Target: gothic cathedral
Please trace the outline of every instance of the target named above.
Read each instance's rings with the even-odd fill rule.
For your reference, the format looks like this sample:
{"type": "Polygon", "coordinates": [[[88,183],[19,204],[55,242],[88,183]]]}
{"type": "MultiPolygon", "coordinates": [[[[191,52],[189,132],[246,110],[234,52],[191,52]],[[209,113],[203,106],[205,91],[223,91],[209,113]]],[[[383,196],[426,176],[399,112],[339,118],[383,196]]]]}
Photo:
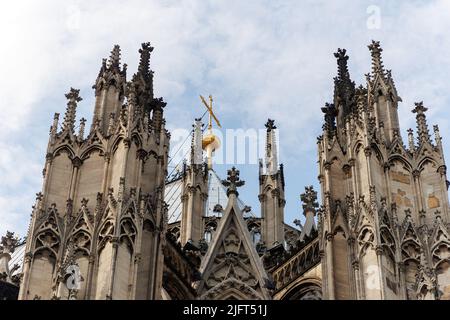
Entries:
{"type": "Polygon", "coordinates": [[[86,119],[75,120],[77,105],[81,98],[78,90],[71,88],[66,95],[67,107],[60,125],[58,112],[51,127],[43,176],[43,184],[34,204],[26,242],[18,242],[10,232],[2,240],[0,250],[0,282],[20,288],[18,299],[275,299],[279,300],[322,299],[450,299],[450,221],[446,171],[443,149],[438,127],[433,125],[434,136],[430,134],[426,117],[427,108],[423,102],[415,103],[416,130],[409,129],[406,143],[402,138],[397,110],[401,99],[397,92],[391,72],[383,67],[380,44],[374,40],[369,46],[373,68],[366,76],[366,84],[357,87],[350,77],[345,48],[336,51],[338,73],[334,80],[334,100],[321,108],[324,114],[323,133],[317,138],[321,206],[316,191],[309,185],[301,195],[304,222],[294,221],[295,227],[284,222],[285,188],[283,164],[278,164],[275,121],[269,119],[266,124],[265,158],[259,161],[259,197],[261,212],[257,214],[239,198],[239,188],[246,188],[237,168],[230,168],[226,179],[221,179],[211,166],[211,152],[221,146],[211,129],[212,106],[208,133],[204,133],[202,119],[195,120],[190,141],[191,155],[176,174],[168,173],[170,132],[165,128],[164,110],[167,103],[153,94],[153,72],[150,68],[151,45],[142,43],[138,71],[128,81],[126,64],[121,64],[119,46],[114,46],[109,59],[104,59],[94,85],[95,105],[90,129],[85,127],[86,119]],[[13,264],[19,254],[21,265],[13,264]]]}

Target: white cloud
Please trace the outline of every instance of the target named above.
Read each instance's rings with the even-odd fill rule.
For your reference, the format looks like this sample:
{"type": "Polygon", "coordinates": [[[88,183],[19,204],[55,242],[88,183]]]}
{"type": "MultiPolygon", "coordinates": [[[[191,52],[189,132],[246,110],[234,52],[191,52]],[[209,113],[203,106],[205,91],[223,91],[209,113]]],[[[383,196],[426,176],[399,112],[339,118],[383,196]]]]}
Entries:
{"type": "MultiPolygon", "coordinates": [[[[14,227],[20,234],[25,232],[34,195],[39,189],[48,129],[54,112],[63,113],[65,106],[64,94],[70,86],[81,88],[83,99],[78,112],[90,120],[93,102],[92,86],[102,58],[106,57],[114,44],[121,44],[124,61],[129,64],[129,77],[135,71],[138,60],[138,47],[141,42],[151,41],[155,49],[152,59],[156,92],[168,101],[166,116],[169,127],[190,127],[191,121],[203,111],[198,101],[198,94],[213,94],[224,123],[234,127],[261,127],[268,117],[275,118],[280,129],[282,155],[289,175],[301,178],[303,184],[315,183],[315,139],[321,127],[320,107],[332,97],[332,79],[336,69],[333,54],[337,47],[348,48],[351,76],[358,82],[362,82],[364,73],[370,71],[370,56],[366,46],[372,38],[381,40],[386,68],[392,69],[398,90],[404,101],[400,107],[402,130],[415,125],[411,109],[414,101],[423,100],[430,109],[429,115],[430,123],[439,123],[447,150],[450,146],[446,138],[450,132],[448,105],[448,76],[450,69],[450,42],[445,39],[450,26],[450,4],[446,1],[400,3],[388,1],[377,1],[381,14],[381,29],[370,30],[366,28],[367,8],[372,2],[356,4],[350,1],[323,2],[317,1],[297,2],[228,1],[218,2],[194,1],[128,1],[126,5],[119,1],[18,1],[3,5],[0,14],[0,36],[2,40],[0,55],[0,89],[2,121],[0,128],[0,169],[1,191],[0,233],[14,227]],[[298,159],[313,160],[300,163],[298,159]]],[[[303,188],[299,185],[288,184],[288,212],[292,216],[299,206],[296,199],[303,188]]]]}

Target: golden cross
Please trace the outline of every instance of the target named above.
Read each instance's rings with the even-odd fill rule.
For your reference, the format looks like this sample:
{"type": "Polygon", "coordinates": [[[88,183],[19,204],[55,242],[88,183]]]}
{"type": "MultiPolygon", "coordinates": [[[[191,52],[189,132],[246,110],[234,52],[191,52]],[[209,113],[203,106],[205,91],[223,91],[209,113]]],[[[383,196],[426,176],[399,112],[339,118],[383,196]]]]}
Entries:
{"type": "Polygon", "coordinates": [[[211,130],[212,126],[212,118],[214,119],[218,127],[221,128],[221,125],[219,121],[215,115],[213,111],[213,104],[212,106],[213,99],[211,95],[209,95],[209,106],[208,104],[202,95],[200,95],[200,97],[203,103],[206,107],[209,113],[209,122],[208,129],[211,130]]]}

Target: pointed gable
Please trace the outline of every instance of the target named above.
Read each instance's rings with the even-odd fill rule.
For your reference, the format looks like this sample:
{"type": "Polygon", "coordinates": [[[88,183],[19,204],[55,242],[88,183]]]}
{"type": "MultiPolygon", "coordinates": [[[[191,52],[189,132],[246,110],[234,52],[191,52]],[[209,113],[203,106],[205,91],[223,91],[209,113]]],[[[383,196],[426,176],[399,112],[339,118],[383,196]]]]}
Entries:
{"type": "Polygon", "coordinates": [[[268,277],[265,271],[260,258],[257,253],[237,202],[237,198],[234,193],[230,193],[227,206],[209,247],[200,267],[200,271],[202,275],[202,280],[199,284],[198,289],[198,294],[200,299],[269,299],[270,295],[265,286],[268,280],[268,277]]]}

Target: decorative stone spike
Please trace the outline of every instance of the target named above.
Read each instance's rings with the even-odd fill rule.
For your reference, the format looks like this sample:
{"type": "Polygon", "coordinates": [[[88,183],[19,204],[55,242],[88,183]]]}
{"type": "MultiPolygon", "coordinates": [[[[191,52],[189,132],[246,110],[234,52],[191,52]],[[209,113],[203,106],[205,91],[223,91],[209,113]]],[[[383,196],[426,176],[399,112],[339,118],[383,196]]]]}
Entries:
{"type": "Polygon", "coordinates": [[[314,191],[313,186],[307,186],[309,187],[305,187],[305,192],[300,195],[301,200],[303,203],[303,208],[304,212],[311,211],[315,212],[316,208],[320,207],[317,201],[317,193],[318,192],[314,191]]]}
{"type": "Polygon", "coordinates": [[[52,137],[56,136],[58,128],[59,117],[60,115],[59,113],[55,113],[54,116],[53,123],[51,129],[51,135],[52,137]]]}
{"type": "Polygon", "coordinates": [[[153,116],[152,120],[153,128],[157,131],[155,132],[160,132],[163,120],[162,115],[163,117],[163,109],[166,105],[167,103],[163,101],[163,98],[156,98],[154,99],[153,99],[151,104],[151,108],[153,111],[153,116]]]}
{"type": "Polygon", "coordinates": [[[144,108],[145,111],[152,109],[153,101],[153,73],[150,69],[150,54],[153,50],[153,47],[151,47],[149,42],[142,44],[142,48],[139,50],[140,56],[140,60],[137,73],[133,75],[132,82],[135,88],[136,104],[144,108]]]}
{"type": "Polygon", "coordinates": [[[118,45],[114,45],[113,49],[111,52],[108,62],[108,67],[112,69],[119,69],[120,67],[120,46],[118,45]]]}
{"type": "Polygon", "coordinates": [[[431,142],[426,118],[425,113],[428,109],[423,105],[423,101],[415,103],[415,108],[411,112],[416,113],[417,131],[419,144],[421,144],[427,142],[431,142]]]}
{"type": "Polygon", "coordinates": [[[7,253],[13,253],[15,248],[19,241],[19,239],[18,238],[14,236],[14,232],[7,231],[5,236],[3,236],[2,235],[0,244],[1,244],[0,248],[0,252],[7,253]]]}
{"type": "Polygon", "coordinates": [[[266,138],[266,148],[265,160],[266,164],[267,174],[274,174],[277,172],[278,168],[277,146],[276,143],[276,127],[273,119],[269,119],[265,125],[267,129],[266,138]]]}
{"type": "Polygon", "coordinates": [[[325,102],[325,107],[322,107],[321,110],[324,114],[324,124],[322,128],[327,134],[330,139],[334,134],[336,129],[336,120],[337,112],[335,107],[334,104],[326,103],[325,102]]]}
{"type": "Polygon", "coordinates": [[[265,127],[266,127],[268,132],[270,132],[272,130],[277,128],[274,123],[274,120],[270,119],[268,119],[266,125],[265,123],[265,127]]]}
{"type": "Polygon", "coordinates": [[[83,141],[84,139],[84,133],[86,120],[85,118],[81,118],[80,121],[80,123],[78,135],[78,139],[79,141],[83,141]]]}
{"type": "Polygon", "coordinates": [[[346,54],[346,50],[338,48],[337,52],[333,54],[337,58],[338,70],[338,76],[334,78],[335,86],[335,101],[336,107],[341,108],[343,113],[345,117],[353,111],[354,105],[355,83],[350,79],[350,75],[348,69],[347,62],[349,58],[346,54]]]}
{"type": "Polygon", "coordinates": [[[76,115],[76,111],[77,103],[81,101],[82,99],[79,95],[79,89],[77,89],[71,88],[69,92],[65,95],[68,100],[67,106],[64,118],[63,126],[63,130],[65,130],[69,131],[73,133],[74,129],[76,115]]]}
{"type": "Polygon", "coordinates": [[[382,60],[381,53],[383,51],[380,45],[380,43],[381,42],[372,40],[372,42],[368,47],[370,51],[372,59],[372,73],[375,78],[376,74],[380,75],[384,78],[385,76],[385,72],[382,60]]]}
{"type": "Polygon", "coordinates": [[[141,44],[142,48],[139,50],[140,56],[140,60],[138,69],[138,73],[139,73],[144,76],[148,77],[151,73],[150,68],[150,54],[153,50],[155,48],[151,47],[150,42],[146,42],[141,44]]]}
{"type": "Polygon", "coordinates": [[[237,171],[235,167],[232,167],[232,169],[227,171],[228,176],[226,180],[222,180],[222,184],[227,187],[227,196],[230,196],[230,194],[235,194],[237,198],[238,195],[237,188],[238,187],[243,186],[246,182],[241,180],[240,179],[239,175],[240,173],[238,169],[237,171]]]}
{"type": "Polygon", "coordinates": [[[438,125],[434,125],[433,128],[435,136],[435,139],[436,145],[440,146],[442,142],[442,138],[441,138],[438,125]]]}
{"type": "Polygon", "coordinates": [[[409,150],[412,152],[414,152],[415,148],[414,139],[413,131],[410,127],[407,131],[408,132],[408,136],[409,150]]]}
{"type": "Polygon", "coordinates": [[[346,79],[350,79],[347,63],[347,62],[349,58],[347,54],[346,56],[346,49],[342,49],[338,48],[337,52],[333,55],[337,58],[338,70],[338,78],[341,80],[346,79]]]}
{"type": "Polygon", "coordinates": [[[193,127],[191,146],[191,165],[199,165],[203,163],[202,137],[202,129],[203,125],[201,121],[201,118],[196,118],[193,127]]]}

